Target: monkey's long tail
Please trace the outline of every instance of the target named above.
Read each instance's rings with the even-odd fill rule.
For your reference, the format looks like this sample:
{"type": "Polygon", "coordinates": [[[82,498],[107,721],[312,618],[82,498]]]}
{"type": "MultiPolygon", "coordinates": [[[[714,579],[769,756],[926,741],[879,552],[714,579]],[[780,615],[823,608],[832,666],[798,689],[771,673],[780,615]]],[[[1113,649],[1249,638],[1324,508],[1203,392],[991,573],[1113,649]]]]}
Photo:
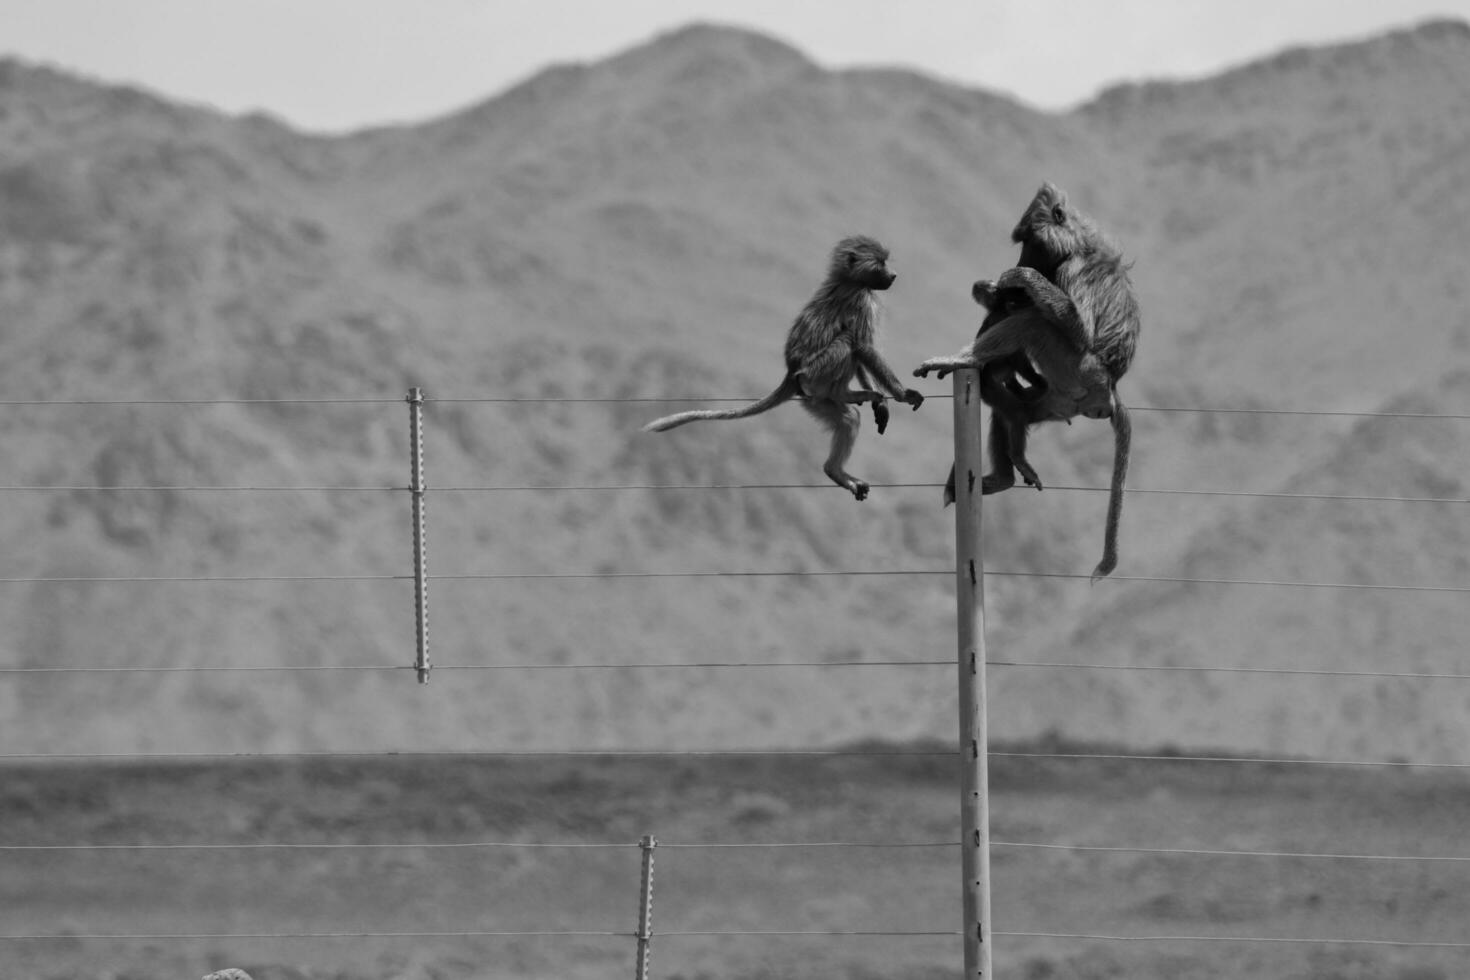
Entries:
{"type": "Polygon", "coordinates": [[[1115,390],[1113,400],[1112,426],[1115,434],[1115,456],[1105,532],[1104,555],[1090,577],[1093,582],[1111,573],[1116,567],[1118,555],[1118,530],[1121,518],[1125,483],[1131,445],[1131,419],[1125,405],[1118,398],[1115,390]]]}
{"type": "Polygon", "coordinates": [[[643,430],[661,432],[698,420],[728,420],[750,417],[770,410],[778,405],[795,397],[800,393],[800,382],[795,372],[788,372],[778,387],[771,393],[758,401],[737,409],[711,410],[693,410],[662,417],[643,426],[643,430]]]}

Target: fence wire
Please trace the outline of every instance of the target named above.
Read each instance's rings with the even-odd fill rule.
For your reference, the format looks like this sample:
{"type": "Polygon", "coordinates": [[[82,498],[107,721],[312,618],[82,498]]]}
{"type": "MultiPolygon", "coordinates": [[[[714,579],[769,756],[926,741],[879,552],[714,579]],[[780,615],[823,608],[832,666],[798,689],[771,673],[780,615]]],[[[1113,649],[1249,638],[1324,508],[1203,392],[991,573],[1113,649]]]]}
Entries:
{"type": "MultiPolygon", "coordinates": [[[[117,753],[0,753],[0,761],[114,761],[423,757],[917,757],[954,756],[957,749],[731,749],[709,750],[609,749],[488,751],[388,749],[350,751],[117,753]]],[[[331,852],[354,851],[513,849],[638,849],[638,842],[413,841],[256,841],[252,842],[31,844],[0,845],[2,853],[317,850],[331,852]]],[[[329,931],[190,933],[0,934],[0,942],[109,941],[288,940],[495,938],[638,938],[632,930],[453,930],[449,931],[329,931]]],[[[1056,842],[992,841],[990,847],[1225,860],[1353,861],[1459,865],[1470,863],[1470,856],[1157,847],[1056,842]]],[[[1465,770],[1470,763],[1176,754],[992,751],[991,757],[1037,760],[1465,770]]],[[[469,573],[433,575],[435,581],[533,581],[954,575],[953,568],[807,571],[783,570],[574,573],[469,573]]],[[[1470,949],[1470,942],[1396,940],[1391,938],[1204,935],[1146,935],[997,931],[999,937],[1100,942],[1280,944],[1449,949],[1470,949]]],[[[609,670],[954,667],[952,660],[855,660],[847,661],[745,661],[602,664],[439,664],[435,670],[609,670]]],[[[1019,669],[1149,671],[1444,681],[1470,680],[1470,674],[1259,667],[996,661],[988,666],[1019,669]]],[[[0,493],[168,492],[173,493],[409,493],[407,485],[177,485],[117,486],[77,485],[4,485],[0,493]]],[[[115,583],[397,582],[413,580],[408,574],[337,574],[329,575],[197,575],[0,577],[0,584],[115,583]]],[[[464,485],[431,488],[433,493],[833,490],[838,488],[816,483],[464,485]]],[[[205,666],[0,666],[5,676],[185,672],[290,673],[309,671],[412,671],[413,665],[205,666]]],[[[402,405],[400,397],[341,397],[333,398],[62,399],[0,400],[0,406],[402,405]]],[[[1155,576],[1113,576],[1110,582],[1464,594],[1470,587],[1442,584],[1333,582],[1155,576]]],[[[1401,504],[1466,505],[1470,498],[1179,488],[1129,488],[1129,494],[1401,504]]],[[[1262,415],[1361,419],[1470,420],[1470,414],[1301,410],[1245,407],[1135,406],[1131,412],[1262,415]]],[[[828,841],[660,842],[659,847],[690,849],[919,849],[959,847],[960,841],[828,841]]],[[[759,397],[425,397],[428,404],[637,404],[743,402],[759,397]]],[[[955,937],[957,930],[653,930],[646,937],[955,937]]],[[[1089,579],[1088,575],[995,570],[984,574],[999,578],[1089,579]]],[[[937,482],[874,484],[894,489],[937,489],[937,482]]],[[[1049,489],[1089,493],[1108,492],[1108,487],[1064,486],[1049,489]]]]}
{"type": "MultiPolygon", "coordinates": [[[[0,753],[0,762],[74,761],[192,761],[226,759],[283,760],[365,758],[462,758],[505,759],[602,758],[871,758],[878,757],[925,758],[955,757],[957,748],[934,749],[806,748],[787,749],[753,748],[699,749],[612,748],[600,749],[493,749],[477,750],[437,749],[404,749],[387,747],[377,749],[263,752],[202,751],[198,752],[132,752],[0,753]]],[[[1184,753],[1142,754],[1095,752],[1039,752],[992,750],[988,757],[1042,760],[1211,764],[1282,767],[1340,767],[1441,770],[1470,770],[1470,763],[1396,759],[1391,760],[1209,755],[1184,753]]]]}
{"type": "MultiPolygon", "coordinates": [[[[435,664],[435,671],[503,671],[574,672],[579,671],[771,669],[953,668],[953,660],[911,660],[761,661],[700,661],[666,662],[435,664]]],[[[1470,680],[1470,673],[1383,671],[1219,665],[1172,665],[986,660],[987,667],[1031,669],[1231,674],[1409,680],[1417,681],[1470,680]]],[[[31,675],[105,673],[286,673],[352,671],[387,672],[415,670],[414,665],[321,664],[317,665],[180,665],[63,665],[50,666],[0,665],[0,674],[31,675]]]]}
{"type": "MultiPolygon", "coordinates": [[[[500,931],[466,930],[462,931],[415,931],[127,933],[0,934],[0,942],[169,941],[400,939],[568,938],[638,938],[637,932],[625,930],[518,930],[500,931]]],[[[1437,949],[1470,949],[1470,942],[1401,940],[1372,938],[1199,935],[1143,935],[1005,931],[995,930],[993,937],[1071,940],[1106,942],[1263,944],[1316,945],[1437,949]]],[[[778,937],[842,938],[953,938],[962,935],[958,930],[653,930],[649,936],[661,939],[703,937],[741,938],[778,937]]]]}
{"type": "MultiPolygon", "coordinates": [[[[0,399],[0,407],[203,406],[216,405],[322,405],[403,404],[403,396],[363,395],[335,397],[220,398],[0,399]]],[[[755,402],[769,393],[762,392],[745,396],[674,395],[599,397],[536,396],[424,396],[424,404],[638,404],[755,402]]],[[[1195,406],[1129,406],[1129,412],[1212,414],[1241,414],[1281,416],[1431,420],[1470,420],[1470,414],[1448,413],[1330,410],[1300,410],[1265,407],[1195,406]]],[[[925,400],[952,400],[951,392],[925,394],[925,400]]]]}
{"type": "MultiPolygon", "coordinates": [[[[0,852],[19,853],[138,851],[194,851],[239,852],[283,850],[348,851],[368,852],[397,851],[534,850],[639,850],[639,842],[417,841],[343,842],[316,841],[298,842],[256,842],[29,844],[0,844],[0,852]]],[[[991,849],[1003,848],[1095,853],[1157,855],[1161,856],[1287,860],[1326,862],[1348,861],[1461,864],[1470,863],[1470,856],[1319,852],[1272,850],[1183,848],[991,840],[991,849]]],[[[960,847],[961,841],[825,841],[683,842],[659,840],[659,849],[704,850],[889,850],[944,849],[960,847]]]]}
{"type": "MultiPolygon", "coordinates": [[[[0,485],[0,492],[73,493],[146,492],[305,493],[309,492],[386,493],[408,492],[412,488],[406,485],[0,485]]],[[[805,483],[641,484],[489,485],[450,485],[432,487],[434,493],[606,492],[751,490],[808,490],[825,492],[843,489],[832,483],[805,483]]],[[[1138,495],[1213,496],[1266,499],[1448,504],[1470,504],[1470,497],[1415,497],[1383,495],[1339,494],[1186,488],[1147,488],[1127,487],[1125,493],[1138,495]]],[[[939,489],[943,485],[936,482],[876,483],[869,484],[875,489],[939,489]]],[[[1110,487],[1053,485],[1048,490],[1073,492],[1110,493],[1110,487]]]]}
{"type": "MultiPolygon", "coordinates": [[[[715,570],[596,572],[496,572],[438,573],[425,577],[434,581],[589,581],[719,579],[913,577],[954,576],[954,569],[912,569],[758,570],[715,570]]],[[[414,580],[412,574],[335,574],[178,575],[24,576],[0,577],[0,584],[58,584],[103,583],[121,584],[194,583],[377,582],[414,580]]],[[[1408,583],[1330,582],[1166,576],[1110,575],[1106,581],[1136,583],[1411,592],[1470,594],[1470,586],[1437,585],[1408,583]]],[[[985,578],[1053,579],[1091,582],[1091,575],[1080,573],[986,570],[985,578]]]]}

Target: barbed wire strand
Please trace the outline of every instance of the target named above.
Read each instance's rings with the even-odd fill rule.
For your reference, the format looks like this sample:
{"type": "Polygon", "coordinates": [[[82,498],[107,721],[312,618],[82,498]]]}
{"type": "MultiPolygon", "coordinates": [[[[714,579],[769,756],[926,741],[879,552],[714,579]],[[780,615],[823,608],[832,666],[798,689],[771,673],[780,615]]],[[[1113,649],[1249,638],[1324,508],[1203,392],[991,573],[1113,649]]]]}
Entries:
{"type": "MultiPolygon", "coordinates": [[[[1130,412],[1269,415],[1281,416],[1439,420],[1470,420],[1470,414],[1309,410],[1188,406],[1130,406],[1130,412]]],[[[548,403],[623,404],[707,403],[753,402],[764,396],[758,395],[746,398],[734,397],[672,397],[582,398],[526,397],[483,398],[473,397],[425,398],[429,402],[496,404],[544,404],[548,403]]],[[[924,396],[935,401],[952,400],[953,392],[938,392],[924,396]]]]}
{"type": "MultiPolygon", "coordinates": [[[[135,406],[278,405],[402,404],[403,396],[361,396],[351,397],[203,398],[29,399],[0,399],[0,407],[135,406]]],[[[754,402],[764,395],[747,396],[666,396],[580,397],[544,396],[464,397],[425,397],[425,403],[464,404],[641,404],[754,402]]],[[[1367,411],[1300,410],[1269,408],[1240,408],[1205,406],[1129,406],[1131,412],[1271,415],[1315,417],[1470,420],[1470,414],[1367,411]]],[[[953,399],[952,392],[935,392],[924,397],[935,400],[953,399]]]]}
{"type": "Polygon", "coordinates": [[[0,753],[0,761],[177,761],[222,759],[275,760],[362,758],[586,758],[835,757],[946,757],[954,755],[955,749],[721,749],[699,750],[635,749],[443,750],[426,749],[386,750],[340,750],[261,752],[150,752],[0,753]]]}
{"type": "MultiPolygon", "coordinates": [[[[1470,414],[1309,410],[1188,406],[1128,406],[1131,412],[1232,414],[1272,415],[1318,417],[1470,420],[1470,414]]],[[[759,394],[747,397],[679,396],[604,397],[563,398],[559,397],[444,397],[426,398],[426,402],[485,404],[541,404],[554,403],[583,404],[637,404],[754,402],[765,395],[759,394]]],[[[936,392],[924,395],[926,399],[947,400],[954,398],[952,392],[936,392]]]]}
{"type": "Polygon", "coordinates": [[[1177,754],[1068,753],[1050,753],[1007,751],[992,751],[988,754],[993,758],[1001,757],[1031,759],[1080,760],[1144,762],[1178,762],[1244,764],[1280,766],[1376,767],[1387,768],[1413,768],[1455,770],[1470,770],[1470,763],[1447,762],[1437,763],[1397,759],[1393,760],[1323,759],[1279,757],[1216,756],[1177,754]]]}
{"type": "MultiPolygon", "coordinates": [[[[957,749],[836,749],[549,749],[527,750],[332,750],[284,752],[64,752],[0,753],[0,761],[127,761],[138,762],[225,759],[277,760],[292,759],[377,758],[616,758],[899,757],[921,758],[952,757],[957,749]]],[[[1433,769],[1438,770],[1470,770],[1470,763],[1403,760],[1333,759],[1175,754],[1129,754],[1117,753],[990,751],[989,757],[1040,760],[1067,760],[1228,764],[1247,765],[1433,769]]]]}
{"type": "MultiPolygon", "coordinates": [[[[992,840],[989,845],[994,848],[1030,849],[1224,858],[1282,859],[1325,861],[1353,861],[1435,863],[1470,863],[1470,856],[1419,855],[1278,851],[1239,849],[1215,849],[1093,845],[992,840]]],[[[682,843],[659,840],[659,847],[694,849],[775,849],[798,848],[944,848],[961,846],[959,840],[916,842],[697,842],[682,843]]]]}
{"type": "Polygon", "coordinates": [[[296,397],[274,398],[193,398],[157,399],[126,398],[110,399],[0,399],[0,407],[24,407],[37,406],[48,407],[173,406],[240,405],[296,405],[401,404],[405,401],[404,397],[371,396],[367,397],[296,397]]]}
{"type": "MultiPolygon", "coordinates": [[[[831,491],[845,489],[829,483],[714,483],[708,484],[629,484],[607,485],[583,484],[553,485],[450,485],[430,488],[434,493],[567,492],[699,491],[746,490],[798,490],[831,491]]],[[[121,486],[79,485],[0,485],[0,492],[65,492],[69,493],[146,492],[306,492],[385,493],[408,492],[407,485],[136,485],[121,486]]],[[[1316,500],[1351,502],[1470,504],[1470,497],[1414,497],[1383,495],[1310,493],[1233,490],[1157,488],[1127,488],[1126,493],[1142,495],[1214,496],[1263,499],[1316,500]]],[[[877,489],[937,489],[942,485],[934,482],[871,483],[877,489]]],[[[1079,486],[1050,486],[1049,490],[1097,493],[1111,492],[1109,487],[1079,486]]]]}
{"type": "MultiPolygon", "coordinates": [[[[536,850],[637,850],[637,842],[519,842],[515,841],[407,842],[382,842],[89,843],[85,844],[0,844],[0,852],[169,851],[338,850],[342,851],[519,849],[536,850]]],[[[1470,863],[1470,856],[1314,852],[1093,845],[991,840],[991,848],[1028,849],[1194,857],[1334,861],[1402,862],[1407,863],[1470,863]]],[[[659,840],[660,848],[691,850],[894,849],[943,849],[961,846],[959,840],[931,841],[807,841],[785,842],[675,842],[659,840]]]]}
{"type": "MultiPolygon", "coordinates": [[[[381,672],[416,670],[414,665],[321,664],[317,665],[217,665],[187,665],[51,666],[22,666],[16,665],[0,666],[0,674],[72,674],[95,673],[288,673],[337,671],[381,672]]],[[[447,669],[436,663],[434,670],[447,669]]]]}
{"type": "Polygon", "coordinates": [[[233,485],[136,485],[132,486],[68,485],[0,485],[0,492],[67,492],[71,493],[92,492],[257,492],[403,492],[409,490],[408,486],[369,486],[365,485],[349,486],[294,486],[272,485],[239,486],[233,485]]]}
{"type": "Polygon", "coordinates": [[[509,842],[477,841],[472,842],[288,842],[204,843],[151,843],[0,845],[0,852],[101,851],[238,851],[271,850],[407,850],[526,849],[639,849],[637,843],[531,842],[509,842]]]}
{"type": "Polygon", "coordinates": [[[1470,942],[1448,941],[1423,941],[1355,938],[1182,935],[1138,935],[997,931],[992,935],[1010,938],[1060,939],[1089,941],[1158,943],[1167,942],[1236,943],[1315,945],[1330,945],[1409,948],[1470,949],[1470,942]]]}
{"type": "Polygon", "coordinates": [[[1261,667],[1232,665],[1156,665],[1134,664],[1096,664],[1065,662],[1041,662],[987,660],[987,666],[1009,668],[1100,670],[1151,672],[1255,674],[1286,676],[1335,677],[1376,679],[1443,680],[1470,680],[1470,674],[1429,672],[1347,670],[1343,669],[1313,668],[1261,667]]]}
{"type": "MultiPolygon", "coordinates": [[[[435,670],[500,671],[540,671],[698,669],[794,669],[907,668],[954,668],[953,660],[850,660],[842,661],[752,661],[561,663],[435,664],[435,670]]],[[[1387,671],[1216,665],[1095,664],[1067,662],[1037,662],[986,660],[989,667],[1154,672],[1248,674],[1376,679],[1435,680],[1470,680],[1470,673],[1387,671]]],[[[211,672],[280,673],[332,671],[415,671],[415,665],[322,664],[318,665],[74,665],[38,666],[0,665],[0,674],[167,673],[211,672]]]]}
{"type": "Polygon", "coordinates": [[[413,576],[408,574],[356,575],[339,574],[311,575],[264,574],[260,575],[170,575],[148,576],[70,576],[0,577],[0,584],[151,583],[259,583],[282,582],[363,582],[412,580],[413,576]]]}
{"type": "Polygon", "coordinates": [[[1273,851],[1259,850],[1140,847],[1024,842],[992,841],[990,846],[1021,849],[1064,850],[1068,851],[1235,858],[1311,860],[1316,861],[1357,861],[1425,863],[1470,863],[1470,856],[1426,855],[1400,855],[1353,853],[1273,851]]]}
{"type": "Polygon", "coordinates": [[[626,931],[598,930],[486,931],[467,930],[463,931],[363,931],[204,933],[128,933],[106,934],[71,932],[56,934],[0,934],[0,941],[181,941],[247,939],[288,940],[375,939],[512,938],[547,937],[575,938],[604,937],[628,938],[634,934],[626,931]]]}
{"type": "MultiPolygon", "coordinates": [[[[252,939],[277,940],[507,938],[638,938],[634,932],[610,930],[550,930],[498,931],[466,930],[458,931],[246,932],[232,933],[124,933],[0,934],[0,941],[209,941],[252,939]]],[[[1470,949],[1468,942],[1321,937],[1286,937],[1210,935],[1129,935],[1043,932],[994,931],[995,937],[1155,943],[1166,942],[1372,946],[1407,948],[1470,949]]],[[[961,934],[955,930],[653,930],[653,938],[730,937],[786,937],[951,938],[961,934]]]]}
{"type": "MultiPolygon", "coordinates": [[[[540,581],[768,578],[814,578],[928,576],[953,576],[954,569],[885,569],[730,571],[529,573],[456,573],[427,576],[436,581],[540,581]]],[[[81,576],[22,576],[0,577],[0,584],[133,583],[249,583],[292,582],[359,582],[412,580],[413,576],[404,574],[354,575],[268,575],[81,576]]],[[[1284,580],[1112,575],[1107,581],[1111,582],[1356,590],[1470,594],[1470,586],[1444,586],[1413,584],[1292,581],[1284,580]]],[[[986,578],[1038,578],[1091,581],[1089,574],[1070,573],[985,570],[986,578]]]]}
{"type": "MultiPolygon", "coordinates": [[[[1470,942],[1446,941],[1420,941],[1384,939],[1288,937],[1209,935],[1132,935],[1003,931],[996,930],[989,934],[996,937],[1063,939],[1120,942],[1199,942],[1327,945],[1470,949],[1470,942]]],[[[688,931],[654,931],[655,937],[778,936],[900,936],[921,937],[962,935],[959,931],[905,931],[882,932],[825,930],[745,931],[692,930],[688,931]]]]}
{"type": "MultiPolygon", "coordinates": [[[[804,483],[746,483],[742,484],[631,484],[609,485],[467,485],[436,487],[433,492],[603,492],[626,491],[689,491],[794,489],[824,491],[845,489],[832,484],[804,483]]],[[[1140,488],[1128,487],[1125,493],[1143,495],[1213,496],[1267,499],[1316,500],[1351,502],[1470,504],[1470,497],[1412,497],[1383,495],[1310,493],[1198,489],[1140,488]]],[[[871,483],[874,489],[939,489],[942,485],[936,482],[900,482],[896,483],[871,483]]],[[[1096,493],[1110,493],[1110,487],[1092,486],[1047,486],[1048,490],[1096,493]]],[[[0,487],[0,491],[12,488],[0,487]]]]}
{"type": "MultiPolygon", "coordinates": [[[[1171,576],[1110,575],[1106,581],[1169,584],[1247,586],[1282,588],[1333,589],[1424,592],[1470,593],[1470,587],[1339,582],[1320,582],[1256,579],[1235,579],[1171,576]]],[[[992,572],[987,570],[984,574],[988,577],[1070,579],[1091,581],[1091,576],[1081,573],[1066,573],[999,571],[992,572]]]]}

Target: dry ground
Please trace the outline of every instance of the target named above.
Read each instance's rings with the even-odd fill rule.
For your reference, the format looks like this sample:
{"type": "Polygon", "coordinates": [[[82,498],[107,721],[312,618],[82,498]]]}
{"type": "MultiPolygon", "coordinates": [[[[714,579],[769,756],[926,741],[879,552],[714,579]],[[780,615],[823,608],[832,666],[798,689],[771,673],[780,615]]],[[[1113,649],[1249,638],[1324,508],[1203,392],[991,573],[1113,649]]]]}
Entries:
{"type": "MultiPolygon", "coordinates": [[[[387,758],[8,768],[0,785],[0,841],[6,845],[576,842],[629,845],[610,848],[0,850],[0,935],[63,937],[0,940],[0,977],[72,980],[192,978],[225,965],[245,966],[257,980],[354,980],[622,976],[633,972],[640,836],[656,835],[655,930],[666,932],[831,931],[947,932],[958,928],[956,848],[689,848],[670,845],[824,842],[933,843],[957,839],[954,760],[930,753],[911,757],[387,758]],[[177,938],[202,934],[509,932],[610,931],[610,937],[177,938]],[[77,938],[129,934],[154,936],[137,940],[77,938]]],[[[1291,980],[1445,980],[1470,973],[1468,950],[1366,945],[1181,941],[1127,942],[1007,936],[1019,932],[1470,942],[1470,865],[1461,863],[1180,855],[1019,848],[998,842],[1384,855],[1470,856],[1463,840],[1470,785],[1459,772],[1251,764],[1002,758],[992,771],[997,975],[1024,979],[1264,977],[1291,980]]],[[[652,977],[668,979],[779,977],[929,978],[958,975],[958,937],[668,936],[654,938],[652,977]]]]}

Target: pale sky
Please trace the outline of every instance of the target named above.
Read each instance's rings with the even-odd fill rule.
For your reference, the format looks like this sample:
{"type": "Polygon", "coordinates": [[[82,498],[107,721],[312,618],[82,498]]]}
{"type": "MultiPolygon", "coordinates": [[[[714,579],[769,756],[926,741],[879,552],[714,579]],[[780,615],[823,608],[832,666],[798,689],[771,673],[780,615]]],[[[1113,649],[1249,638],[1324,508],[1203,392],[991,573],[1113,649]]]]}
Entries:
{"type": "Polygon", "coordinates": [[[1470,20],[1469,0],[830,0],[0,0],[0,53],[47,63],[102,80],[135,84],[169,97],[238,113],[263,109],[302,129],[333,132],[387,123],[421,121],[488,98],[552,63],[596,60],[694,20],[753,27],[791,43],[825,66],[904,66],[968,86],[1006,92],[1038,108],[1059,109],[1084,101],[1108,84],[1126,80],[1199,77],[1293,45],[1352,40],[1439,16],[1470,20]]]}

